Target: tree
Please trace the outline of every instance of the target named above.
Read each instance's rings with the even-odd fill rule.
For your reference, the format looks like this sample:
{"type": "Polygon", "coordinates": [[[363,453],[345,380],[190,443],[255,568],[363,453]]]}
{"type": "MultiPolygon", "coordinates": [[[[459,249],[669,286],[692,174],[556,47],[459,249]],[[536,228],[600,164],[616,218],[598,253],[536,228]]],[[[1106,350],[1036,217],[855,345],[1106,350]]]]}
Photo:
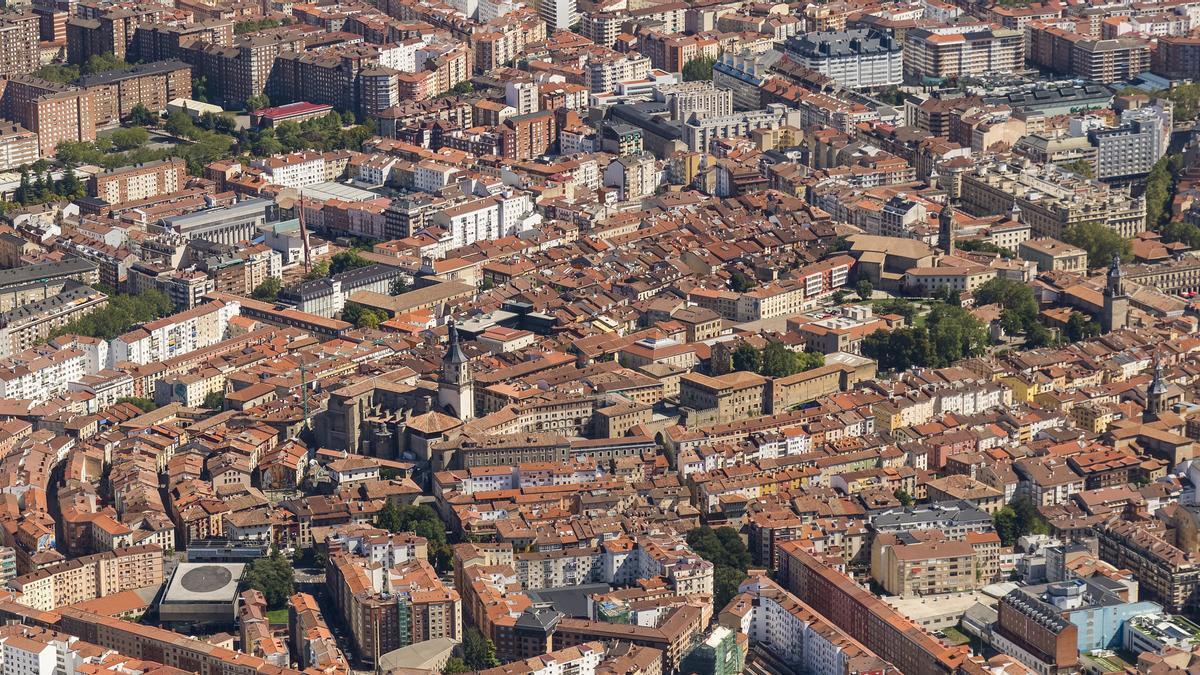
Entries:
{"type": "Polygon", "coordinates": [[[270,101],[268,97],[263,94],[255,94],[246,99],[245,105],[246,109],[252,112],[266,108],[270,106],[270,101]]]}
{"type": "Polygon", "coordinates": [[[729,567],[744,572],[751,563],[751,556],[740,535],[734,528],[727,526],[720,527],[714,530],[706,525],[688,531],[685,538],[688,544],[696,554],[715,565],[729,567]]]}
{"type": "Polygon", "coordinates": [[[138,103],[132,108],[128,117],[127,122],[133,125],[144,127],[155,125],[159,120],[159,116],[152,112],[143,103],[138,103]]]}
{"type": "Polygon", "coordinates": [[[274,551],[269,557],[256,559],[250,562],[246,569],[245,576],[245,586],[262,592],[270,609],[281,609],[295,590],[294,571],[291,562],[278,551],[274,551]]]}
{"type": "Polygon", "coordinates": [[[127,396],[128,397],[121,397],[116,400],[116,403],[128,403],[133,405],[145,412],[150,412],[154,410],[158,407],[153,400],[148,398],[127,396]]]}
{"type": "Polygon", "coordinates": [[[964,358],[975,356],[983,352],[989,341],[987,330],[980,321],[959,305],[939,305],[932,310],[926,320],[935,361],[927,365],[935,367],[944,367],[964,358]]]}
{"type": "Polygon", "coordinates": [[[1115,231],[1099,223],[1093,222],[1087,222],[1074,225],[1064,232],[1063,238],[1065,242],[1083,249],[1088,253],[1088,264],[1090,268],[1094,268],[1108,265],[1114,256],[1119,256],[1123,261],[1127,261],[1131,256],[1131,247],[1130,242],[1122,237],[1115,231]]]}
{"type": "Polygon", "coordinates": [[[354,250],[347,250],[339,253],[333,256],[330,266],[330,274],[334,275],[351,270],[370,266],[372,263],[361,256],[359,252],[354,250]]]}
{"type": "Polygon", "coordinates": [[[732,356],[732,368],[736,371],[759,372],[762,367],[762,356],[759,350],[747,343],[742,342],[735,350],[732,356]]]}
{"type": "Polygon", "coordinates": [[[480,632],[478,628],[471,626],[465,632],[463,643],[463,660],[467,666],[475,670],[483,670],[501,665],[496,656],[495,645],[480,632]]]}
{"type": "Polygon", "coordinates": [[[330,262],[327,260],[323,260],[312,266],[309,272],[305,274],[304,279],[309,281],[313,280],[327,278],[330,274],[330,262]]]}
{"type": "MultiPolygon", "coordinates": [[[[411,287],[404,277],[398,276],[392,280],[389,291],[390,295],[400,295],[409,291],[411,287]]],[[[485,284],[491,280],[485,279],[483,284],[485,284]]]]}
{"type": "Polygon", "coordinates": [[[269,277],[252,290],[252,297],[259,300],[273,302],[277,299],[278,294],[282,288],[282,282],[279,278],[269,277]]]}
{"type": "Polygon", "coordinates": [[[85,315],[53,330],[49,337],[54,337],[67,334],[74,334],[111,340],[136,325],[169,315],[174,312],[174,307],[169,298],[158,290],[149,290],[136,295],[114,294],[109,296],[107,305],[103,310],[85,315]]]}
{"type": "Polygon", "coordinates": [[[869,300],[872,296],[874,290],[870,280],[862,279],[856,283],[856,292],[859,296],[861,300],[869,300]]]}
{"type": "Polygon", "coordinates": [[[1000,247],[992,242],[981,239],[961,239],[956,242],[956,247],[963,251],[991,253],[995,253],[1006,259],[1010,259],[1016,256],[1014,252],[1006,248],[1000,247]]]}
{"type": "Polygon", "coordinates": [[[123,151],[141,147],[147,143],[149,139],[149,133],[143,127],[133,127],[115,130],[111,136],[111,140],[117,149],[123,151]]]}
{"type": "Polygon", "coordinates": [[[390,532],[412,532],[426,539],[429,551],[429,557],[438,570],[447,570],[450,562],[450,551],[444,523],[433,509],[426,505],[404,505],[398,507],[388,501],[376,516],[375,525],[390,532]]]}
{"type": "Polygon", "coordinates": [[[208,393],[205,397],[203,404],[204,408],[216,410],[224,410],[225,395],[224,391],[214,391],[208,393]]]}
{"type": "Polygon", "coordinates": [[[713,600],[715,611],[719,611],[729,604],[737,594],[738,588],[747,575],[746,572],[725,566],[715,566],[714,571],[714,596],[713,600]]]}
{"type": "Polygon", "coordinates": [[[731,289],[736,292],[743,293],[753,289],[756,285],[753,279],[740,270],[735,270],[731,273],[730,280],[731,289]]]}
{"type": "Polygon", "coordinates": [[[1091,163],[1083,159],[1078,159],[1072,161],[1063,163],[1059,165],[1062,168],[1089,179],[1094,178],[1094,168],[1091,163]]]}
{"type": "Polygon", "coordinates": [[[1181,154],[1168,154],[1159,159],[1152,168],[1147,178],[1146,189],[1144,194],[1147,212],[1146,219],[1147,227],[1153,229],[1168,221],[1171,215],[1170,208],[1176,179],[1183,167],[1183,159],[1181,154]]]}
{"type": "Polygon", "coordinates": [[[474,87],[470,81],[465,80],[458,83],[451,88],[451,92],[455,94],[462,95],[470,93],[474,91],[474,87]]]}
{"type": "Polygon", "coordinates": [[[59,195],[68,198],[75,198],[84,196],[84,186],[76,174],[73,166],[68,165],[64,167],[63,177],[58,183],[56,190],[59,195]]]}
{"type": "Polygon", "coordinates": [[[774,377],[786,377],[806,370],[824,365],[824,358],[822,354],[793,352],[780,342],[771,341],[763,351],[761,374],[774,377]]]}
{"type": "Polygon", "coordinates": [[[454,675],[460,673],[465,673],[472,672],[472,669],[464,662],[462,658],[455,656],[451,656],[442,671],[443,675],[454,675]]]}
{"type": "Polygon", "coordinates": [[[913,498],[905,489],[897,489],[894,493],[895,498],[904,506],[911,506],[914,502],[913,498]]]}
{"type": "Polygon", "coordinates": [[[1072,313],[1068,320],[1063,334],[1068,342],[1075,342],[1089,338],[1098,336],[1100,332],[1100,326],[1094,321],[1089,320],[1083,313],[1077,311],[1072,313]]]}
{"type": "Polygon", "coordinates": [[[687,62],[682,69],[682,73],[684,81],[708,81],[712,80],[713,74],[713,67],[717,59],[710,57],[698,57],[687,62]]]}
{"type": "Polygon", "coordinates": [[[997,512],[994,516],[994,527],[1004,546],[1013,546],[1020,537],[1029,534],[1045,534],[1049,532],[1049,527],[1033,503],[1026,497],[1018,497],[997,512]]]}
{"type": "Polygon", "coordinates": [[[273,28],[282,25],[280,21],[270,18],[263,18],[259,19],[253,19],[239,22],[234,25],[234,31],[235,35],[258,32],[269,28],[273,28]]]}
{"type": "Polygon", "coordinates": [[[196,132],[195,126],[190,116],[182,112],[175,112],[169,116],[165,125],[165,130],[172,135],[183,138],[192,138],[196,132]]]}
{"type": "Polygon", "coordinates": [[[1025,333],[1028,341],[1030,333],[1036,332],[1038,341],[1049,338],[1049,333],[1037,322],[1038,304],[1030,287],[1016,281],[997,277],[988,281],[975,291],[976,303],[980,305],[996,304],[1002,306],[1001,324],[1005,331],[1011,334],[1025,333]]]}

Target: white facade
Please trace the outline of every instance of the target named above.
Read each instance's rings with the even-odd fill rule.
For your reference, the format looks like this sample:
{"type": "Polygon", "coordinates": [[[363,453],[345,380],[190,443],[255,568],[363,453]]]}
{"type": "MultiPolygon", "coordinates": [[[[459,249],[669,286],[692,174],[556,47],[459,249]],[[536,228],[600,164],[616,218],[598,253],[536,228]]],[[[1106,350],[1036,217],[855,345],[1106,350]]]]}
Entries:
{"type": "Polygon", "coordinates": [[[35,350],[29,350],[0,361],[0,398],[26,400],[42,402],[67,391],[69,383],[80,379],[86,374],[87,356],[81,351],[74,349],[64,349],[48,353],[35,350]]]}
{"type": "Polygon", "coordinates": [[[161,362],[217,343],[226,338],[230,319],[240,313],[240,305],[235,302],[222,302],[216,301],[146,324],[142,327],[111,340],[109,352],[112,364],[128,361],[141,365],[154,362],[161,362]]]}

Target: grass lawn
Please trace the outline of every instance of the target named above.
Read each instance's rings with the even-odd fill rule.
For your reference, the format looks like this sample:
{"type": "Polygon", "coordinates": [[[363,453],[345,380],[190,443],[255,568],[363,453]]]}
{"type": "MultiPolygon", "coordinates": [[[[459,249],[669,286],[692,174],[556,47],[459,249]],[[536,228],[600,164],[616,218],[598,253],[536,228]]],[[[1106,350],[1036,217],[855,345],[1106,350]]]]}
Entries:
{"type": "Polygon", "coordinates": [[[288,611],[285,607],[284,609],[272,610],[267,612],[267,618],[271,624],[288,624],[288,611]]]}
{"type": "Polygon", "coordinates": [[[945,636],[945,642],[951,646],[955,646],[969,643],[971,638],[967,635],[954,627],[949,627],[941,630],[945,636]]]}

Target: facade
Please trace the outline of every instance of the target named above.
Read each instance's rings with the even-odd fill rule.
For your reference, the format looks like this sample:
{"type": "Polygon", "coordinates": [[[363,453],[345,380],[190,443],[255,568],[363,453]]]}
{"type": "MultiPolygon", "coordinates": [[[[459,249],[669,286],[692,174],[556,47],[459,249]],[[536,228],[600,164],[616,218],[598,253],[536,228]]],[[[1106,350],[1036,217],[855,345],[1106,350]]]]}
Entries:
{"type": "Polygon", "coordinates": [[[1113,180],[1130,179],[1148,174],[1156,162],[1166,153],[1172,127],[1171,112],[1155,106],[1123,111],[1119,127],[1089,131],[1088,137],[1091,144],[1096,147],[1096,178],[1100,180],[1113,180]]]}
{"type": "Polygon", "coordinates": [[[1024,35],[1021,31],[988,26],[984,24],[975,27],[959,28],[912,29],[905,32],[903,56],[905,78],[916,81],[922,78],[944,79],[993,73],[1015,72],[1023,67],[1025,54],[1024,35]]]}
{"type": "Polygon", "coordinates": [[[129,362],[140,364],[159,362],[216,344],[226,338],[230,319],[239,314],[239,304],[235,302],[212,301],[188,310],[148,323],[137,329],[113,339],[110,345],[109,353],[113,363],[129,362]]]}
{"type": "Polygon", "coordinates": [[[11,587],[22,592],[17,602],[44,611],[49,611],[57,608],[148,586],[162,585],[163,579],[163,551],[158,545],[140,545],[82,557],[17,577],[9,582],[11,587]]]}
{"type": "Polygon", "coordinates": [[[31,13],[8,12],[0,14],[0,78],[31,73],[40,66],[39,42],[40,31],[38,15],[31,13]]]}
{"type": "Polygon", "coordinates": [[[61,141],[94,141],[96,137],[96,118],[92,93],[79,87],[59,84],[22,74],[0,82],[0,116],[12,121],[37,134],[40,156],[52,156],[61,141]]]}
{"type": "Polygon", "coordinates": [[[88,186],[90,195],[111,204],[120,204],[183,191],[187,173],[186,162],[178,157],[154,162],[107,170],[92,177],[88,186]]]}
{"type": "Polygon", "coordinates": [[[6,171],[16,169],[25,164],[31,164],[40,158],[38,135],[16,123],[0,122],[0,171],[6,171]]]}
{"type": "Polygon", "coordinates": [[[797,63],[830,78],[847,88],[879,88],[899,84],[903,81],[904,67],[901,44],[890,36],[868,29],[816,32],[793,38],[784,43],[785,50],[797,63]]]}
{"type": "Polygon", "coordinates": [[[79,86],[91,93],[93,98],[95,125],[101,126],[117,123],[126,118],[139,103],[153,113],[165,111],[169,102],[179,98],[190,99],[192,95],[192,71],[189,65],[180,61],[161,61],[133,67],[128,70],[85,76],[78,81],[79,86]]]}

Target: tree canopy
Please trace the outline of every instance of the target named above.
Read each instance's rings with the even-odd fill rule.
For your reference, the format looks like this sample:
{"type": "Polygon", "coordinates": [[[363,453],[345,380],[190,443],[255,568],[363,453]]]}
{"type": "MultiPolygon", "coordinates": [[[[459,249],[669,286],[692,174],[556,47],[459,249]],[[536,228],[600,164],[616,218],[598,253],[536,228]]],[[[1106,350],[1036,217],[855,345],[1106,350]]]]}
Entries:
{"type": "Polygon", "coordinates": [[[279,609],[284,607],[287,601],[295,591],[294,571],[291,561],[276,550],[268,557],[255,559],[247,565],[244,580],[246,587],[256,589],[263,593],[270,609],[279,609]]]}
{"type": "Polygon", "coordinates": [[[944,367],[964,358],[975,356],[983,352],[988,343],[988,333],[981,322],[960,306],[939,303],[928,315],[925,326],[899,328],[890,332],[879,330],[865,337],[861,346],[862,354],[876,360],[880,370],[894,372],[910,369],[915,366],[928,367],[944,367]]]}
{"type": "Polygon", "coordinates": [[[448,569],[450,561],[450,551],[445,526],[435,510],[426,505],[407,505],[398,506],[389,501],[381,510],[376,518],[375,525],[391,532],[412,532],[427,540],[429,557],[435,566],[440,570],[448,569]]]}
{"type": "Polygon", "coordinates": [[[710,57],[698,57],[687,62],[682,69],[682,73],[684,81],[707,81],[712,80],[713,74],[713,68],[717,59],[710,57]]]}
{"type": "Polygon", "coordinates": [[[759,350],[744,342],[737,347],[732,356],[732,366],[734,370],[753,372],[772,377],[784,377],[819,367],[824,365],[824,354],[812,352],[795,352],[787,348],[782,342],[770,341],[764,349],[759,350]]]}
{"type": "Polygon", "coordinates": [[[111,295],[105,308],[83,316],[51,331],[51,337],[67,334],[74,334],[110,340],[126,332],[135,326],[174,313],[174,308],[169,298],[158,290],[149,290],[136,295],[119,294],[111,295]]]}
{"type": "Polygon", "coordinates": [[[1131,256],[1131,243],[1115,231],[1099,223],[1093,222],[1086,222],[1073,225],[1063,233],[1063,241],[1085,250],[1088,255],[1088,264],[1090,268],[1106,266],[1110,263],[1114,255],[1119,255],[1122,261],[1128,261],[1131,256]]]}
{"type": "Polygon", "coordinates": [[[1027,497],[1019,497],[998,511],[993,517],[995,529],[1004,546],[1013,546],[1020,537],[1029,534],[1045,534],[1049,532],[1048,526],[1034,504],[1027,497]]]}
{"type": "Polygon", "coordinates": [[[279,278],[273,277],[269,277],[253,289],[252,294],[252,298],[264,301],[273,302],[277,299],[278,294],[282,289],[282,282],[279,278]]]}
{"type": "Polygon", "coordinates": [[[714,606],[718,611],[730,602],[737,593],[737,588],[746,576],[746,571],[752,562],[751,554],[735,528],[724,526],[714,529],[703,526],[689,531],[685,536],[690,547],[700,556],[714,565],[714,606]]]}
{"type": "Polygon", "coordinates": [[[463,643],[463,662],[470,668],[474,670],[483,670],[496,667],[500,665],[496,655],[496,649],[494,644],[482,634],[480,630],[474,626],[470,626],[465,631],[463,643]]]}

